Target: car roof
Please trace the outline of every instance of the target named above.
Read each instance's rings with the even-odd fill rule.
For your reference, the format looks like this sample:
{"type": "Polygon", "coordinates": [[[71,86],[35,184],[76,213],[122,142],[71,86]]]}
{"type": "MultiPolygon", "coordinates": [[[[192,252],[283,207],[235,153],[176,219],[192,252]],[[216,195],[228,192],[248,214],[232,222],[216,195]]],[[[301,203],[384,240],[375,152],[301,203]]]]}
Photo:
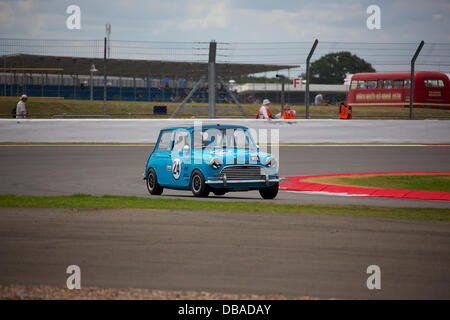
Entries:
{"type": "MultiPolygon", "coordinates": [[[[207,125],[205,126],[201,126],[202,129],[221,128],[231,128],[248,129],[248,128],[244,126],[232,125],[207,125]]],[[[181,126],[177,127],[172,127],[161,129],[161,131],[173,130],[182,129],[190,131],[193,130],[198,127],[191,126],[189,127],[184,127],[181,126]]]]}

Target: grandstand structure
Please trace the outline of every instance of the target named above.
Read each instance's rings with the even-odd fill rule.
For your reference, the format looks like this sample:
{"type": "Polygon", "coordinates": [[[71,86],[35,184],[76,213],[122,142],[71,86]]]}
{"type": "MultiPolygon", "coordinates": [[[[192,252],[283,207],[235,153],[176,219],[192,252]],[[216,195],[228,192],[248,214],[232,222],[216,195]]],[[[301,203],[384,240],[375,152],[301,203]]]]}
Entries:
{"type": "MultiPolygon", "coordinates": [[[[17,96],[24,93],[30,96],[43,97],[60,97],[68,99],[90,99],[90,69],[93,64],[97,70],[96,75],[92,76],[93,88],[93,99],[103,100],[104,76],[104,60],[100,58],[72,57],[25,54],[13,54],[0,57],[3,64],[0,75],[0,95],[7,96],[17,96]]],[[[107,66],[107,100],[162,101],[172,102],[181,101],[187,94],[197,80],[208,73],[208,62],[194,62],[130,59],[108,59],[107,66]]],[[[296,67],[288,65],[262,64],[216,63],[217,75],[228,78],[263,72],[267,72],[296,67]]],[[[208,102],[207,84],[205,84],[190,98],[196,102],[208,102]]],[[[218,103],[225,102],[226,98],[226,93],[222,85],[218,85],[218,103]]]]}

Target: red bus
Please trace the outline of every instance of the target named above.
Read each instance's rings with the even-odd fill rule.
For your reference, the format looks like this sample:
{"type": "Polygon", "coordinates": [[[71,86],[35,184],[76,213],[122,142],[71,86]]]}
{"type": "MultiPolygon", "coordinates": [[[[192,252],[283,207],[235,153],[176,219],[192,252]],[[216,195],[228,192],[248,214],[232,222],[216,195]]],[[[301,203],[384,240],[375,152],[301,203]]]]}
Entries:
{"type": "MultiPolygon", "coordinates": [[[[392,72],[390,73],[359,73],[352,76],[347,98],[348,105],[353,106],[361,106],[404,107],[409,106],[410,94],[410,72],[392,72]]],[[[450,109],[450,84],[449,77],[445,74],[437,72],[415,72],[414,77],[414,107],[418,107],[441,108],[450,109]]]]}

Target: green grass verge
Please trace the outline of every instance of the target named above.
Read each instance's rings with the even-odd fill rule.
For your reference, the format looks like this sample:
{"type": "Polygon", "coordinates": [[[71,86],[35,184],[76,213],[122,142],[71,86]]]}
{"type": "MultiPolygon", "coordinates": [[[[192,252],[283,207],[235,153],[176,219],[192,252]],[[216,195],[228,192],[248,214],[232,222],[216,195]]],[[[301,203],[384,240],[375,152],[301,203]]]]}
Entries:
{"type": "Polygon", "coordinates": [[[364,187],[389,189],[412,190],[446,192],[450,192],[450,174],[421,174],[417,175],[411,174],[400,175],[394,174],[392,175],[374,175],[352,176],[321,177],[308,179],[308,181],[313,182],[337,185],[364,187]]]}
{"type": "Polygon", "coordinates": [[[351,205],[320,205],[306,204],[302,205],[290,204],[284,204],[264,201],[254,202],[197,201],[197,200],[151,198],[124,196],[94,196],[82,194],[69,196],[28,196],[0,195],[0,207],[21,207],[44,208],[121,208],[144,209],[180,210],[203,211],[227,211],[250,212],[276,212],[306,214],[317,214],[351,216],[375,217],[405,219],[446,220],[450,220],[450,209],[428,208],[404,208],[371,206],[351,205]]]}
{"type": "MultiPolygon", "coordinates": [[[[38,98],[30,97],[27,104],[27,110],[29,114],[29,118],[48,118],[52,115],[103,115],[103,101],[38,98]]],[[[107,106],[108,114],[113,115],[109,118],[169,118],[172,113],[176,110],[180,103],[158,102],[114,101],[108,101],[107,106]],[[156,116],[152,115],[154,105],[166,105],[168,110],[168,115],[164,116],[156,116]]],[[[353,107],[353,115],[355,119],[409,119],[409,108],[375,107],[353,107]]],[[[417,108],[414,111],[415,119],[439,118],[450,119],[450,110],[429,109],[417,108]]],[[[310,108],[310,116],[313,118],[338,118],[338,106],[311,106],[310,108]]],[[[10,114],[11,110],[15,107],[19,99],[18,97],[0,97],[0,114],[7,118],[11,118],[10,114]]],[[[229,104],[217,104],[217,108],[228,108],[231,110],[227,112],[218,110],[216,115],[220,118],[231,116],[241,118],[243,117],[235,105],[229,104]]],[[[243,104],[242,106],[251,119],[255,117],[260,106],[256,104],[243,104]]],[[[197,118],[206,117],[208,113],[199,114],[198,112],[182,111],[176,118],[190,118],[194,116],[197,118]]],[[[305,119],[305,106],[292,104],[293,109],[297,112],[296,119],[305,119]]],[[[206,108],[208,103],[188,103],[185,108],[206,108]]],[[[271,113],[275,114],[281,111],[281,107],[279,104],[271,104],[271,113]]]]}
{"type": "Polygon", "coordinates": [[[365,179],[361,179],[345,178],[346,181],[352,184],[356,184],[369,187],[382,188],[387,188],[411,190],[433,191],[450,192],[450,175],[406,175],[402,176],[390,175],[388,176],[378,176],[365,179]]]}

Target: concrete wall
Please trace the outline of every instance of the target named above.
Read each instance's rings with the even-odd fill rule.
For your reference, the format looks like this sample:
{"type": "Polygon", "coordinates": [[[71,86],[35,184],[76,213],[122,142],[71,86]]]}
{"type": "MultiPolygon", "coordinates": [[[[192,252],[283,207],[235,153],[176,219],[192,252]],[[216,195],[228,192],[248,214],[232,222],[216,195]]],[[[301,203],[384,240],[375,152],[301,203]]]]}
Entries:
{"type": "MultiPolygon", "coordinates": [[[[202,120],[203,125],[214,124],[227,124],[242,125],[256,129],[279,129],[280,143],[401,143],[450,143],[450,120],[419,120],[415,121],[401,120],[295,120],[291,121],[281,120],[268,121],[252,119],[218,119],[214,120],[202,120]]],[[[160,129],[168,127],[181,126],[193,126],[194,120],[177,119],[173,120],[165,119],[140,119],[136,120],[120,119],[107,119],[103,120],[93,119],[57,119],[47,120],[27,119],[23,120],[7,119],[0,119],[0,142],[105,142],[144,143],[155,142],[160,129]]]]}

